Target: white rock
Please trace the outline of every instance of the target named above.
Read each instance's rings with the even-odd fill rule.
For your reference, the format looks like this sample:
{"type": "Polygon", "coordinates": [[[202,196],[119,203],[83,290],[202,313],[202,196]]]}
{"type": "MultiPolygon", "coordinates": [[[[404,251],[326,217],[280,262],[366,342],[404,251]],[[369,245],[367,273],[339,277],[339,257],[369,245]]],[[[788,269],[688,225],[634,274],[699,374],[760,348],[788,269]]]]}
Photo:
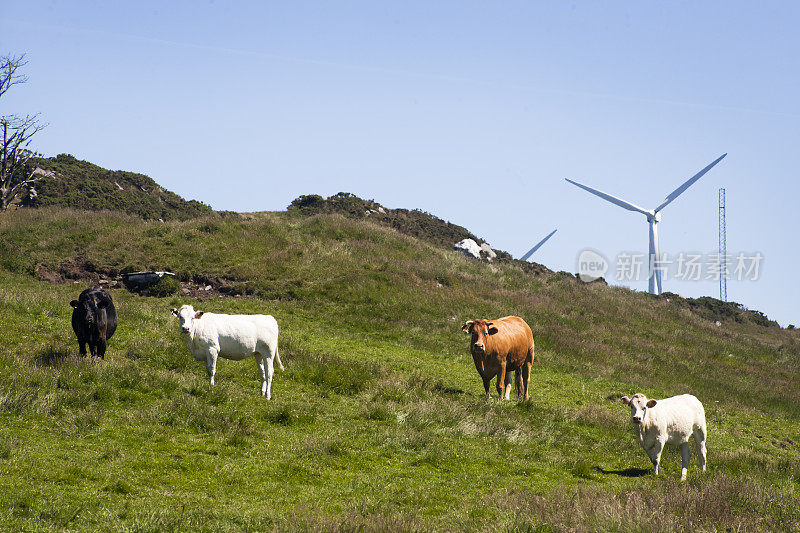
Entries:
{"type": "Polygon", "coordinates": [[[470,258],[480,259],[480,253],[481,249],[475,241],[471,239],[465,239],[454,244],[454,249],[460,251],[470,258]]]}
{"type": "Polygon", "coordinates": [[[482,243],[480,247],[480,250],[486,254],[486,257],[487,261],[490,261],[497,257],[497,255],[492,249],[489,245],[488,243],[482,243]]]}

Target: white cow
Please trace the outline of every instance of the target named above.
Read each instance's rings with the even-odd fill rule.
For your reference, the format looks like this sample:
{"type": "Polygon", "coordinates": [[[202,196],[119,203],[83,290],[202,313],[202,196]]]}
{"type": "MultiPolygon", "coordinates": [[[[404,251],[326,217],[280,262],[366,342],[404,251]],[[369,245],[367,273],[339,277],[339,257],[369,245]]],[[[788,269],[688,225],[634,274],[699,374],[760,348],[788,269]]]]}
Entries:
{"type": "Polygon", "coordinates": [[[172,309],[172,314],[178,317],[181,331],[187,340],[189,349],[193,357],[199,361],[205,361],[208,374],[213,386],[218,356],[232,360],[239,360],[254,357],[261,375],[261,395],[271,399],[271,385],[274,373],[273,358],[281,370],[284,369],[278,353],[278,324],[272,315],[234,315],[198,312],[190,305],[184,305],[179,309],[172,309]]]}
{"type": "Polygon", "coordinates": [[[650,399],[638,392],[631,399],[626,396],[621,398],[622,403],[630,407],[632,420],[635,425],[640,444],[648,455],[654,466],[654,473],[658,475],[659,464],[664,444],[679,445],[682,458],[681,480],[685,480],[690,457],[690,453],[688,441],[690,436],[694,435],[697,454],[702,471],[706,471],[706,421],[703,405],[694,395],[686,394],[658,400],[650,399]]]}

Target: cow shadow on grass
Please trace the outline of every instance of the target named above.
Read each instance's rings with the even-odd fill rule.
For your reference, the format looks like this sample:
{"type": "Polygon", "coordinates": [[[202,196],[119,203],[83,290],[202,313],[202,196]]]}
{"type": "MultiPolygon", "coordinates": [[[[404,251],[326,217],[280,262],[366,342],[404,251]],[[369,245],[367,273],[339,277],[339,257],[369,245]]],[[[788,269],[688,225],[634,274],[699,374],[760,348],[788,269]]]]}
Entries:
{"type": "Polygon", "coordinates": [[[616,475],[624,477],[641,477],[650,474],[652,471],[652,469],[639,468],[629,468],[621,470],[606,470],[599,466],[595,466],[594,470],[600,473],[607,475],[616,475]]]}
{"type": "Polygon", "coordinates": [[[438,382],[434,385],[433,390],[441,394],[448,395],[462,395],[467,393],[461,388],[450,387],[445,385],[441,382],[438,382]]]}
{"type": "Polygon", "coordinates": [[[70,351],[62,348],[56,348],[51,346],[34,355],[34,365],[41,367],[52,367],[57,366],[67,360],[74,357],[78,357],[70,351]]]}

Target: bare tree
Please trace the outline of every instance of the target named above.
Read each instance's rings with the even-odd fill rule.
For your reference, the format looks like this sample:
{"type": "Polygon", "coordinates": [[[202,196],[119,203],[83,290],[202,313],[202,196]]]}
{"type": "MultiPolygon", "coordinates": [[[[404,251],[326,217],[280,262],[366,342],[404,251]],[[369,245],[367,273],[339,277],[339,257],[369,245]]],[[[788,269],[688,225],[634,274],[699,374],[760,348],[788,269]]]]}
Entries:
{"type": "MultiPolygon", "coordinates": [[[[32,137],[47,125],[40,122],[38,114],[21,116],[12,114],[0,116],[0,129],[2,129],[2,145],[0,149],[0,209],[5,210],[21,201],[26,195],[35,194],[32,184],[50,174],[40,168],[30,169],[29,160],[36,155],[30,148],[32,137]]],[[[19,56],[11,55],[0,57],[0,98],[14,85],[25,83],[28,78],[19,71],[27,64],[24,54],[19,56]]]]}

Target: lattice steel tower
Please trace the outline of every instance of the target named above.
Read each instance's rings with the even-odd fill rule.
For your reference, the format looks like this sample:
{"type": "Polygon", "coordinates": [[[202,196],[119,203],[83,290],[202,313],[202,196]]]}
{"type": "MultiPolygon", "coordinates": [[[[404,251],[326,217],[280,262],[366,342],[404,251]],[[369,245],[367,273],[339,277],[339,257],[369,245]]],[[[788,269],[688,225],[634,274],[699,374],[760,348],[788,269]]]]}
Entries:
{"type": "Polygon", "coordinates": [[[720,294],[720,300],[727,301],[727,266],[726,225],[725,202],[725,188],[719,188],[719,235],[718,240],[720,269],[719,288],[720,294]]]}

